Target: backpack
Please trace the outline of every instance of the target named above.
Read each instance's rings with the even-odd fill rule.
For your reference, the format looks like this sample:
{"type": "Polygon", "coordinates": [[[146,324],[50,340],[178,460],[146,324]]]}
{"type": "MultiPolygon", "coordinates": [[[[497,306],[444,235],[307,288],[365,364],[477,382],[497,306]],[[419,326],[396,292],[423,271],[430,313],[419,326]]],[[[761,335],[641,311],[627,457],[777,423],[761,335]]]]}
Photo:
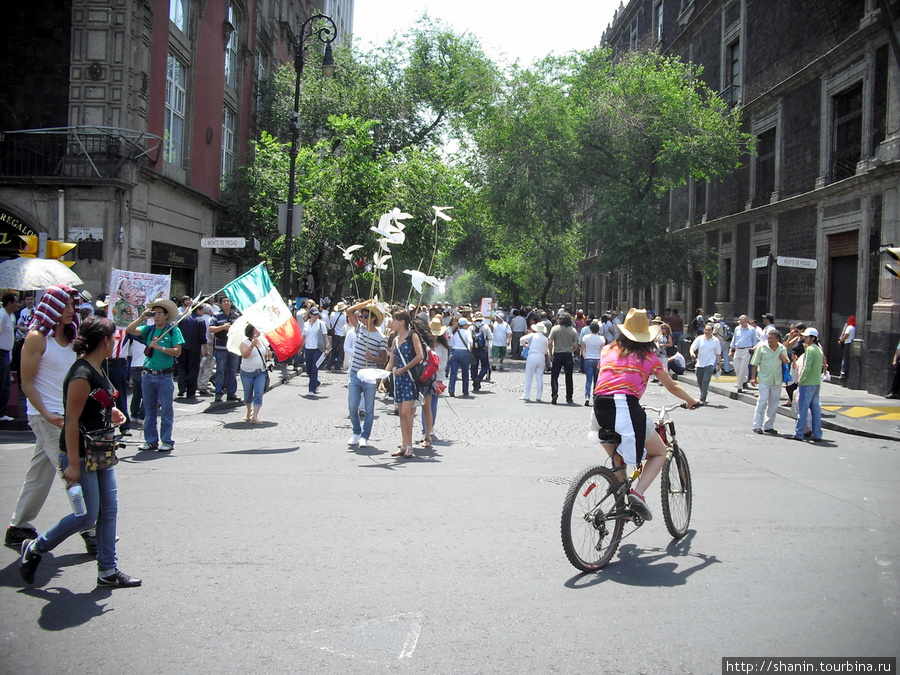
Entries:
{"type": "Polygon", "coordinates": [[[723,328],[723,334],[726,340],[731,340],[733,336],[733,329],[725,323],[723,321],[721,324],[723,328]]]}
{"type": "MultiPolygon", "coordinates": [[[[440,363],[440,359],[436,352],[428,347],[425,342],[420,340],[423,348],[424,356],[423,361],[417,364],[410,369],[413,381],[419,389],[425,389],[434,383],[440,363]]],[[[412,331],[406,340],[411,341],[412,337],[412,331]]]]}
{"type": "Polygon", "coordinates": [[[483,350],[486,346],[486,342],[485,337],[483,332],[483,328],[478,328],[475,334],[474,338],[473,349],[483,350]]]}

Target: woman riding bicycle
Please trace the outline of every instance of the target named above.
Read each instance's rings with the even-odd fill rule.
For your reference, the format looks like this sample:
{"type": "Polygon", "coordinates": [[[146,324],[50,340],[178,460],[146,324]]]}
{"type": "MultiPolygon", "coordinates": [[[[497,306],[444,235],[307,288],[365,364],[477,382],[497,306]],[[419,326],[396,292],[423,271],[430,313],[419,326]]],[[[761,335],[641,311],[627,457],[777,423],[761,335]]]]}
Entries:
{"type": "Polygon", "coordinates": [[[629,495],[629,502],[637,513],[646,521],[652,520],[652,514],[643,496],[662,468],[667,448],[639,403],[653,374],[669,392],[686,402],[688,409],[698,408],[700,404],[672,379],[656,353],[659,327],[650,324],[646,311],[632,308],[619,328],[620,333],[615,341],[603,349],[599,366],[597,384],[594,390],[594,414],[598,427],[598,436],[606,451],[614,459],[614,465],[619,466],[616,451],[626,464],[638,465],[645,454],[637,448],[646,449],[646,463],[639,479],[629,495]]]}

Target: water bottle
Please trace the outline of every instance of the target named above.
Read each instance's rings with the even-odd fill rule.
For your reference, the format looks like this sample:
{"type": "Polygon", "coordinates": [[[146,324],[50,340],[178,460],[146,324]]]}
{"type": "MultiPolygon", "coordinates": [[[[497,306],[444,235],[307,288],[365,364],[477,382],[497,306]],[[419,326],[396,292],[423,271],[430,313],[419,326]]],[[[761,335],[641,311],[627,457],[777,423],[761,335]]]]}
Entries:
{"type": "Polygon", "coordinates": [[[74,514],[79,517],[86,515],[87,511],[84,499],[82,488],[80,484],[75,484],[67,489],[68,495],[72,508],[74,514]]]}

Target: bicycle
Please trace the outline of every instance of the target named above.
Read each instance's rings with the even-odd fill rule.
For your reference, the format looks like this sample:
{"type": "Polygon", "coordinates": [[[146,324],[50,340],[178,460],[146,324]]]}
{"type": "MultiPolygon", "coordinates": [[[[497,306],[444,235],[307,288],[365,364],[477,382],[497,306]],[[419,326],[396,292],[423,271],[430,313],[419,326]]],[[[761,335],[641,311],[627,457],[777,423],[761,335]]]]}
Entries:
{"type": "MultiPolygon", "coordinates": [[[[561,535],[563,547],[568,560],[578,569],[587,572],[598,571],[606,565],[615,553],[622,539],[628,537],[644,524],[644,519],[629,506],[627,498],[632,484],[640,475],[643,465],[638,465],[629,477],[624,461],[619,467],[594,466],[586,468],[574,480],[565,497],[561,522],[561,535]],[[634,529],[623,535],[626,523],[633,523],[634,529]]],[[[690,469],[685,455],[676,440],[675,425],[668,413],[684,404],[659,407],[643,406],[645,410],[659,413],[654,425],[667,447],[661,478],[661,490],[663,513],[666,528],[673,538],[680,539],[686,535],[690,521],[692,497],[690,469]]]]}

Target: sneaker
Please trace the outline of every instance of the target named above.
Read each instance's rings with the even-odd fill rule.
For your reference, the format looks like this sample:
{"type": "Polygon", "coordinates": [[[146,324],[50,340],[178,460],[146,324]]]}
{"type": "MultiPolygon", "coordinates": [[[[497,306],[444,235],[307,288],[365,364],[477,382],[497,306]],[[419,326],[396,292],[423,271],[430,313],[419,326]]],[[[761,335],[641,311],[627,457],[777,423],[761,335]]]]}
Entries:
{"type": "Polygon", "coordinates": [[[222,401],[222,395],[220,394],[216,394],[214,398],[214,402],[218,402],[222,401]]]}
{"type": "Polygon", "coordinates": [[[643,496],[632,489],[628,497],[629,502],[636,514],[646,521],[650,521],[653,517],[652,513],[643,496]]]}
{"type": "Polygon", "coordinates": [[[360,437],[359,442],[359,446],[360,448],[364,448],[369,446],[369,442],[368,438],[364,437],[360,437]]]}
{"type": "Polygon", "coordinates": [[[120,432],[120,436],[124,437],[127,436],[131,436],[133,435],[130,429],[122,429],[120,432]]]}
{"type": "Polygon", "coordinates": [[[767,434],[778,435],[778,432],[773,428],[768,428],[770,429],[766,429],[762,430],[767,434]]]}
{"type": "Polygon", "coordinates": [[[133,578],[117,569],[112,575],[105,577],[97,577],[97,587],[122,588],[138,587],[142,585],[142,579],[133,578]]]}
{"type": "Polygon", "coordinates": [[[81,535],[84,541],[87,554],[91,555],[96,556],[98,551],[96,535],[90,532],[82,532],[81,535]]]}
{"type": "Polygon", "coordinates": [[[354,434],[353,433],[348,441],[348,446],[355,446],[359,444],[361,436],[361,434],[354,434]]]}
{"type": "Polygon", "coordinates": [[[238,401],[240,401],[240,398],[235,395],[228,395],[227,397],[227,401],[233,402],[238,401]]]}
{"type": "Polygon", "coordinates": [[[755,428],[754,427],[753,432],[757,434],[762,434],[763,432],[764,431],[760,428],[755,428]]]}
{"type": "Polygon", "coordinates": [[[20,559],[19,572],[26,584],[32,584],[34,581],[36,569],[41,560],[42,556],[32,551],[32,547],[36,542],[36,540],[29,539],[22,542],[21,549],[22,554],[20,559]]]}
{"type": "Polygon", "coordinates": [[[2,415],[4,416],[0,416],[0,421],[4,422],[8,422],[16,420],[14,419],[16,418],[6,415],[2,415]]]}
{"type": "Polygon", "coordinates": [[[154,444],[151,444],[146,442],[139,446],[139,450],[142,451],[153,451],[157,450],[158,445],[154,444]]]}
{"type": "Polygon", "coordinates": [[[24,541],[37,538],[39,533],[33,528],[26,528],[14,526],[8,526],[5,537],[5,545],[18,551],[21,551],[21,546],[24,541]]]}
{"type": "Polygon", "coordinates": [[[162,443],[158,448],[160,452],[170,452],[174,449],[174,445],[172,444],[162,443]]]}
{"type": "Polygon", "coordinates": [[[586,407],[590,407],[591,406],[591,402],[588,398],[588,400],[585,400],[584,406],[586,407]]]}

